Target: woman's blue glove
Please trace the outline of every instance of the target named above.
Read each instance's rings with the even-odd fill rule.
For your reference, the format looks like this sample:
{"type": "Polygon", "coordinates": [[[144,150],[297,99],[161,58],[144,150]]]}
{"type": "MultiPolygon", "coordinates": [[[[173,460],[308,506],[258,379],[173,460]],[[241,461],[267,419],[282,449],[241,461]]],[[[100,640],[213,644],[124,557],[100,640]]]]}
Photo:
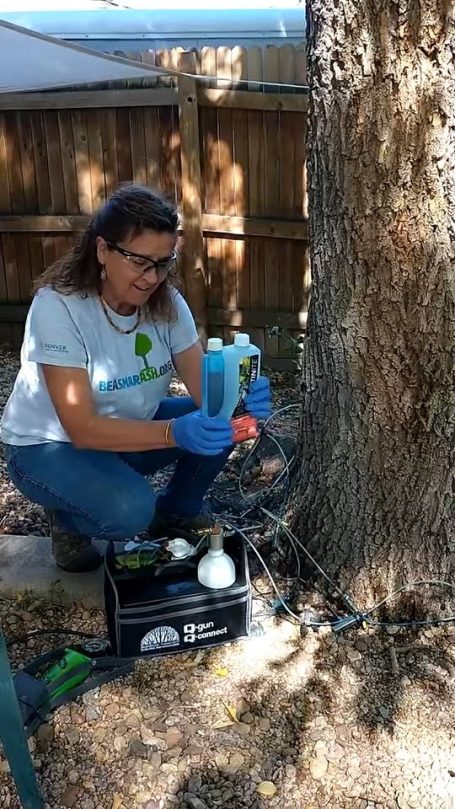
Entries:
{"type": "Polygon", "coordinates": [[[264,376],[260,376],[252,384],[248,393],[245,398],[244,402],[247,412],[256,418],[261,419],[266,419],[271,415],[272,411],[270,384],[268,378],[264,376]]]}
{"type": "Polygon", "coordinates": [[[177,447],[184,449],[195,454],[209,456],[219,454],[233,444],[233,431],[229,421],[216,417],[203,417],[200,411],[196,411],[175,419],[172,425],[172,433],[177,447]]]}

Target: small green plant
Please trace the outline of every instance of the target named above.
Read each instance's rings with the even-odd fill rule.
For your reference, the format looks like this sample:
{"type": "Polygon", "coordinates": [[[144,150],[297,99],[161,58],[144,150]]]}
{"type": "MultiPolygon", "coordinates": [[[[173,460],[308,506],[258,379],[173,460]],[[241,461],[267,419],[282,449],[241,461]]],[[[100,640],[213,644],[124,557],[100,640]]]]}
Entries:
{"type": "Polygon", "coordinates": [[[288,343],[290,347],[289,352],[296,367],[296,370],[300,372],[302,369],[302,359],[304,335],[299,335],[297,338],[288,333],[289,329],[284,329],[277,325],[268,326],[267,333],[269,337],[280,337],[288,343]]]}

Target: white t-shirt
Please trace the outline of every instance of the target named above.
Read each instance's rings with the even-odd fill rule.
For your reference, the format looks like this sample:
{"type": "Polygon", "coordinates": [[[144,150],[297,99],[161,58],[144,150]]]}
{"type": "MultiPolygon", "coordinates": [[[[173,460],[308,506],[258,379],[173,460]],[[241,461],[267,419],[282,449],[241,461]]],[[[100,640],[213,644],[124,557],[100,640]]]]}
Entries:
{"type": "MultiPolygon", "coordinates": [[[[173,371],[172,357],[197,343],[198,337],[193,317],[183,297],[175,290],[176,320],[143,322],[129,335],[118,333],[107,320],[98,297],[93,295],[86,297],[79,294],[63,295],[49,288],[43,288],[36,295],[29,310],[21,354],[21,367],[1,421],[1,439],[6,444],[27,445],[53,441],[70,441],[59,420],[49,395],[40,364],[80,368],[87,369],[97,414],[109,417],[142,420],[152,419],[162,399],[166,396],[173,371]]],[[[137,316],[122,317],[108,308],[111,319],[124,331],[135,326],[137,316]]]]}

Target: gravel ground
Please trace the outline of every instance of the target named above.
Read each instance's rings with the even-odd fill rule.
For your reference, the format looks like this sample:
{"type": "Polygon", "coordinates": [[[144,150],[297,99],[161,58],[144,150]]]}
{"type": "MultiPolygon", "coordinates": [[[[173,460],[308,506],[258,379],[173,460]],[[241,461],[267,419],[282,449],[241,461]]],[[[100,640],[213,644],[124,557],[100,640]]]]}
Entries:
{"type": "MultiPolygon", "coordinates": [[[[255,600],[257,633],[249,640],[206,651],[138,663],[132,675],[85,695],[75,704],[61,708],[29,743],[48,809],[111,809],[211,809],[218,806],[228,809],[390,809],[455,809],[455,729],[453,705],[455,686],[455,629],[449,625],[421,631],[358,629],[336,636],[324,629],[301,636],[294,622],[264,615],[269,586],[259,576],[255,583],[264,596],[255,600]]],[[[0,622],[7,636],[60,625],[62,610],[56,591],[45,602],[28,593],[13,601],[0,599],[0,622]]],[[[3,462],[0,469],[1,531],[46,534],[47,528],[42,512],[24,501],[7,482],[3,462]]],[[[65,625],[73,629],[105,634],[104,614],[81,603],[65,609],[65,625]]],[[[14,666],[58,642],[36,638],[10,647],[14,666]]],[[[3,406],[17,370],[17,357],[2,351],[0,401],[3,406]]],[[[0,758],[0,806],[4,809],[19,809],[5,761],[0,758]]],[[[288,438],[296,433],[295,411],[289,411],[281,418],[280,433],[288,438]]],[[[277,402],[289,403],[292,390],[277,376],[277,402]]],[[[234,492],[235,460],[218,491],[234,492]]],[[[302,592],[302,604],[313,604],[316,595],[302,592]]],[[[284,591],[288,582],[279,580],[284,591]]]]}

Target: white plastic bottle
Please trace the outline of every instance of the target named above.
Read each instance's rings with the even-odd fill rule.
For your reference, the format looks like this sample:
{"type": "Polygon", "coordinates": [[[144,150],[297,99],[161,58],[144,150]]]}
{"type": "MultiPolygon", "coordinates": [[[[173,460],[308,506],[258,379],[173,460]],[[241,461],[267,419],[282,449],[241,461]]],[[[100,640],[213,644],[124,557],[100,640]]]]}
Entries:
{"type": "Polygon", "coordinates": [[[224,392],[223,403],[218,416],[227,420],[243,415],[245,411],[243,404],[243,400],[252,382],[256,380],[260,373],[261,352],[258,347],[250,343],[249,334],[237,334],[233,344],[224,347],[223,351],[224,361],[224,392]]]}
{"type": "Polygon", "coordinates": [[[198,567],[198,581],[204,586],[211,589],[223,589],[229,587],[235,582],[236,576],[235,564],[231,558],[224,552],[223,541],[223,533],[220,526],[214,526],[210,535],[208,551],[200,561],[198,567]]]}

